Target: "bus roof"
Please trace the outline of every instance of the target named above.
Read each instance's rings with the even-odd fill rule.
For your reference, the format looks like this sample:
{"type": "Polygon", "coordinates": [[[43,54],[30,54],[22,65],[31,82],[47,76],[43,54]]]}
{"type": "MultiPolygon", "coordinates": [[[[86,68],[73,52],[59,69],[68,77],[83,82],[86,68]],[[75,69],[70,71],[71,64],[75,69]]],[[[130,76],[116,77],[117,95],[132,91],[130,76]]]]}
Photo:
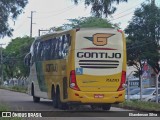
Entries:
{"type": "Polygon", "coordinates": [[[44,39],[52,36],[56,36],[58,34],[62,34],[70,31],[74,29],[72,29],[70,30],[58,31],[57,31],[43,35],[36,38],[37,39],[44,39]]]}
{"type": "Polygon", "coordinates": [[[102,30],[102,29],[112,32],[117,32],[117,29],[113,28],[100,28],[94,27],[91,27],[87,28],[78,28],[67,30],[61,31],[57,31],[43,35],[36,38],[36,40],[43,39],[47,38],[52,36],[52,37],[57,35],[60,34],[64,34],[65,33],[73,30],[78,31],[83,31],[88,30],[86,31],[90,30],[94,30],[92,29],[99,30],[97,29],[102,30]]]}

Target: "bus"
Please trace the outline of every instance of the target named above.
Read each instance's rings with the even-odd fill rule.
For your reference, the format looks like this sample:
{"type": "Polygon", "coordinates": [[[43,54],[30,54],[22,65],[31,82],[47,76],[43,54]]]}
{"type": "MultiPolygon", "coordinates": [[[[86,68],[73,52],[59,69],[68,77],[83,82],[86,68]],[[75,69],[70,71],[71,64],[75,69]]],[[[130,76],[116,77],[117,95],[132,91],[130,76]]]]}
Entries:
{"type": "Polygon", "coordinates": [[[31,46],[30,51],[25,58],[25,62],[30,68],[30,73],[28,79],[28,93],[33,97],[33,102],[39,102],[40,98],[44,98],[52,100],[54,108],[64,109],[68,106],[74,104],[89,105],[93,108],[96,106],[100,107],[104,110],[110,110],[111,104],[122,103],[125,99],[125,93],[126,71],[126,42],[124,34],[121,30],[116,30],[112,28],[81,28],[77,29],[74,29],[47,34],[36,38],[31,46]]]}

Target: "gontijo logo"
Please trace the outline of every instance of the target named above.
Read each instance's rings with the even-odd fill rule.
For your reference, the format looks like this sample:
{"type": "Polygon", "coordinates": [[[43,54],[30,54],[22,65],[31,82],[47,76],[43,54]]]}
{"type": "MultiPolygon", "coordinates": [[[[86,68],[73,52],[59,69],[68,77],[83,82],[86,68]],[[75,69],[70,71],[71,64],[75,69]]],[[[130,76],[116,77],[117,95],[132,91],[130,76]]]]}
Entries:
{"type": "Polygon", "coordinates": [[[103,46],[107,44],[108,38],[114,35],[115,34],[103,33],[97,33],[92,36],[94,37],[83,37],[93,42],[94,45],[99,46],[103,46]]]}

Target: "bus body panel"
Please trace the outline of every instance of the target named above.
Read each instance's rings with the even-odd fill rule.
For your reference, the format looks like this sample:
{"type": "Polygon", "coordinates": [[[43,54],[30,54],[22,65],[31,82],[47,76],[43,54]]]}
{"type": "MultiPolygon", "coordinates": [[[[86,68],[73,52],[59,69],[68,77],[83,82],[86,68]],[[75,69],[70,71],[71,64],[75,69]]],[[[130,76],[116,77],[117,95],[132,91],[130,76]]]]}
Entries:
{"type": "Polygon", "coordinates": [[[116,92],[121,82],[121,76],[123,69],[123,60],[124,56],[123,45],[123,38],[121,33],[116,30],[112,29],[105,29],[101,28],[103,29],[83,29],[79,31],[76,33],[75,60],[75,66],[77,83],[81,91],[85,91],[87,92],[91,91],[96,92],[100,91],[103,92],[116,92]],[[101,44],[104,40],[107,43],[102,43],[105,45],[101,45],[101,44]]]}
{"type": "Polygon", "coordinates": [[[68,100],[70,102],[76,103],[76,102],[80,104],[84,104],[82,103],[89,104],[93,104],[95,103],[104,104],[111,103],[109,104],[116,103],[120,103],[124,101],[125,94],[125,90],[116,92],[88,92],[84,91],[86,92],[81,91],[69,90],[69,94],[70,92],[68,100]],[[103,95],[100,97],[96,97],[93,95],[103,95]]]}
{"type": "MultiPolygon", "coordinates": [[[[45,61],[43,64],[43,72],[44,70],[46,84],[48,88],[48,95],[51,100],[51,96],[52,86],[53,85],[56,87],[58,85],[61,87],[59,88],[63,88],[63,86],[60,86],[64,84],[63,81],[66,76],[67,76],[66,71],[66,59],[62,59],[64,60],[55,60],[45,61]]],[[[63,91],[63,89],[60,90],[63,91]]]]}
{"type": "MultiPolygon", "coordinates": [[[[33,83],[34,91],[34,95],[38,97],[44,98],[48,98],[47,92],[45,92],[41,91],[41,88],[40,81],[38,81],[38,79],[37,74],[38,74],[36,69],[36,65],[34,62],[30,69],[30,76],[28,78],[28,83],[29,81],[28,88],[28,94],[30,94],[31,96],[32,92],[31,94],[32,90],[32,85],[33,83]]],[[[43,80],[44,82],[44,79],[43,80]]]]}

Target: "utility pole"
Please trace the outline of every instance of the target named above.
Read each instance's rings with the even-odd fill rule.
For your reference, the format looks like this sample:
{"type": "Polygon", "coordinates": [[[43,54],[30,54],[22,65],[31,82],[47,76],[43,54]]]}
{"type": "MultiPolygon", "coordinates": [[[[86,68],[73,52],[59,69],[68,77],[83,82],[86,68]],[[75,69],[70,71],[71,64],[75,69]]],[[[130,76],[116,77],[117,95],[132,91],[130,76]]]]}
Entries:
{"type": "Polygon", "coordinates": [[[36,23],[33,23],[33,13],[36,11],[31,11],[31,17],[27,17],[31,19],[30,28],[30,37],[32,37],[32,25],[36,23]]]}
{"type": "Polygon", "coordinates": [[[2,50],[2,46],[6,44],[2,44],[1,42],[0,47],[1,45],[1,54],[0,52],[1,56],[1,85],[3,85],[3,80],[4,82],[3,77],[3,59],[2,50]]]}

